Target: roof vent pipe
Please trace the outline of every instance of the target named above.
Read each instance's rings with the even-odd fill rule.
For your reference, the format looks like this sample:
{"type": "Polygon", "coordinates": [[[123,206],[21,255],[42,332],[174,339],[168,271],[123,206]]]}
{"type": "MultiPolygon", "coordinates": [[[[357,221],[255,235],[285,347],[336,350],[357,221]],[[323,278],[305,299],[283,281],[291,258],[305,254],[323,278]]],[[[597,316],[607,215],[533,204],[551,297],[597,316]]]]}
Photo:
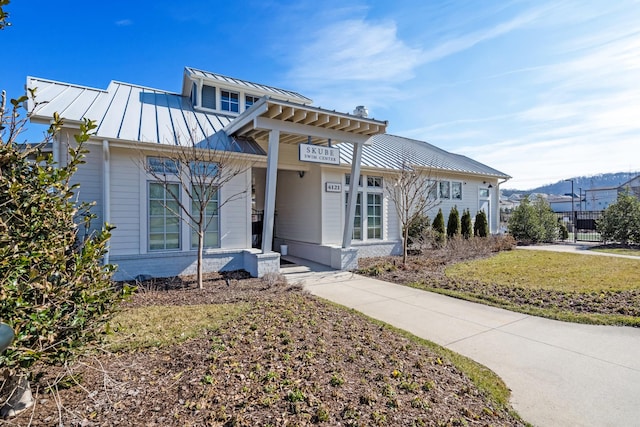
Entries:
{"type": "Polygon", "coordinates": [[[360,105],[355,108],[353,112],[353,115],[363,118],[367,118],[368,116],[368,111],[366,107],[362,105],[360,105]]]}

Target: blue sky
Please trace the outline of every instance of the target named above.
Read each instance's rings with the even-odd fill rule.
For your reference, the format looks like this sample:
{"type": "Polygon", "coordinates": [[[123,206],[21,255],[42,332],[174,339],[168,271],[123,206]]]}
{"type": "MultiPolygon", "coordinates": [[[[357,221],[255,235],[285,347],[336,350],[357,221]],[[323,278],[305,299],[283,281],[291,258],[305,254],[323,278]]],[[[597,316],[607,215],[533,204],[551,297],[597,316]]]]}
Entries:
{"type": "Polygon", "coordinates": [[[15,0],[6,8],[13,26],[0,32],[3,47],[0,85],[12,98],[21,94],[28,75],[105,89],[111,79],[179,92],[185,65],[300,92],[314,100],[314,105],[350,113],[356,105],[367,105],[371,117],[389,121],[389,133],[427,141],[449,151],[464,154],[513,176],[503,187],[525,189],[575,176],[612,172],[640,171],[640,2],[623,0],[445,1],[330,1],[157,1],[59,2],[15,0]]]}

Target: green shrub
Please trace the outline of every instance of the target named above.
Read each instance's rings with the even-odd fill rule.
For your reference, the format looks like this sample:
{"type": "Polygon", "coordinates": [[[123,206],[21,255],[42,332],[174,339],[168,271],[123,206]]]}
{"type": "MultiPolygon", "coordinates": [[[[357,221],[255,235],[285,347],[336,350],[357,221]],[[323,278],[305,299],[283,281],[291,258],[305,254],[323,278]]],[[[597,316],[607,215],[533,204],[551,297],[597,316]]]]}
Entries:
{"type": "Polygon", "coordinates": [[[411,223],[409,226],[408,235],[409,244],[418,243],[421,238],[430,227],[430,218],[426,215],[418,215],[411,223]]]}
{"type": "Polygon", "coordinates": [[[508,229],[510,234],[519,242],[528,243],[551,242],[557,239],[559,231],[556,218],[547,201],[543,197],[538,197],[533,205],[526,196],[517,208],[515,208],[508,222],[508,229]]]}
{"type": "Polygon", "coordinates": [[[558,232],[560,239],[564,241],[568,239],[569,235],[568,229],[564,223],[560,222],[559,224],[558,222],[558,232]]]}
{"type": "Polygon", "coordinates": [[[463,210],[463,214],[461,218],[461,232],[462,236],[466,239],[469,239],[472,235],[473,230],[472,225],[472,221],[469,209],[463,210]]]}
{"type": "Polygon", "coordinates": [[[640,200],[627,192],[618,195],[618,200],[604,211],[603,216],[597,223],[597,229],[601,234],[601,239],[605,242],[618,242],[624,245],[635,244],[640,244],[640,200]]]}
{"type": "Polygon", "coordinates": [[[474,228],[474,236],[481,237],[487,237],[489,234],[489,229],[488,222],[486,214],[483,210],[479,210],[476,215],[473,230],[474,228]]]}
{"type": "Polygon", "coordinates": [[[456,205],[450,211],[448,219],[447,228],[447,238],[453,238],[461,234],[461,222],[458,210],[456,205]]]}
{"type": "MultiPolygon", "coordinates": [[[[25,96],[17,100],[11,100],[13,107],[7,111],[3,98],[1,113],[3,133],[0,138],[0,266],[0,319],[15,330],[15,341],[0,358],[0,366],[11,369],[14,376],[24,376],[35,362],[62,363],[72,358],[88,343],[95,341],[103,331],[103,325],[111,318],[118,303],[131,290],[127,289],[116,290],[111,280],[113,266],[102,263],[112,227],[107,225],[95,233],[80,237],[81,224],[86,231],[93,216],[90,212],[90,205],[77,203],[74,196],[79,186],[69,183],[87,151],[83,147],[96,125],[87,119],[80,125],[80,134],[76,136],[76,148],[69,148],[66,167],[54,163],[51,155],[46,155],[38,148],[21,147],[14,143],[25,119],[19,119],[21,106],[27,100],[25,96]]],[[[57,113],[49,130],[48,139],[54,138],[62,123],[57,113]]]]}
{"type": "Polygon", "coordinates": [[[446,231],[444,221],[444,217],[441,209],[439,209],[437,214],[433,222],[432,227],[435,233],[435,240],[438,245],[443,245],[446,241],[446,231]]]}

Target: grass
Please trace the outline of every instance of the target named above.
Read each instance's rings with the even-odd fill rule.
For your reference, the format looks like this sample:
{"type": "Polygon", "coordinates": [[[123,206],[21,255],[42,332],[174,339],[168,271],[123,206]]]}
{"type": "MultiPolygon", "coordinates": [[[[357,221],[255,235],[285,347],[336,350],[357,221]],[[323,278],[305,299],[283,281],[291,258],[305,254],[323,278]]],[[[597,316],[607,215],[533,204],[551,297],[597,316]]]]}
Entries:
{"type": "Polygon", "coordinates": [[[608,291],[619,291],[636,289],[640,286],[638,279],[640,260],[606,257],[587,256],[578,254],[518,250],[498,253],[495,257],[456,264],[446,269],[447,277],[461,279],[472,278],[481,282],[535,289],[543,289],[564,292],[571,291],[585,293],[608,291]]]}
{"type": "Polygon", "coordinates": [[[623,255],[640,256],[640,249],[634,248],[604,248],[597,247],[590,249],[591,251],[623,255]]]}
{"type": "Polygon", "coordinates": [[[116,316],[111,323],[114,332],[107,336],[108,349],[112,351],[132,351],[153,347],[160,348],[183,342],[189,339],[205,335],[205,331],[215,330],[232,319],[240,316],[249,310],[249,304],[236,303],[234,304],[199,305],[172,306],[170,308],[163,306],[156,306],[127,309],[116,316]]]}

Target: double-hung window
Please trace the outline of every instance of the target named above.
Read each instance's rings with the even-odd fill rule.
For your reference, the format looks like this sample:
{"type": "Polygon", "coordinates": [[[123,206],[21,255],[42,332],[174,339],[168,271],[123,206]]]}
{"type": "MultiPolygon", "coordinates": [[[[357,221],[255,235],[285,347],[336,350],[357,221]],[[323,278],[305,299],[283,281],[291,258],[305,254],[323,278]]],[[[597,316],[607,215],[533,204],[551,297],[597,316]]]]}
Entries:
{"type": "Polygon", "coordinates": [[[226,90],[221,90],[221,110],[226,111],[238,113],[239,111],[239,93],[233,92],[226,90]]]}
{"type": "Polygon", "coordinates": [[[177,183],[170,183],[148,182],[148,194],[149,250],[153,251],[158,250],[171,250],[180,249],[180,214],[179,199],[180,185],[177,183]]]}
{"type": "MultiPolygon", "coordinates": [[[[214,187],[204,186],[192,186],[192,196],[191,213],[197,220],[200,215],[200,209],[203,208],[204,232],[203,246],[206,248],[212,248],[219,247],[219,198],[218,189],[214,187]],[[206,206],[201,205],[206,201],[206,206]]],[[[191,245],[192,249],[198,248],[198,234],[196,230],[198,224],[193,224],[191,236],[191,245]]]]}

